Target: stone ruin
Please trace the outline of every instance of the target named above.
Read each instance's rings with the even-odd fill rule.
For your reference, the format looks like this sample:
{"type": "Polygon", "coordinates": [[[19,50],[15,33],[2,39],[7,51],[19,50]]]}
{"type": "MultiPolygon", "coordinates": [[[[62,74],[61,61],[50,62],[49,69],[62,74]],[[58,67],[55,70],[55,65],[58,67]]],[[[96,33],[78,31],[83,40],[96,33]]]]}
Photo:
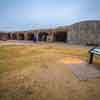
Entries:
{"type": "Polygon", "coordinates": [[[10,32],[0,32],[0,40],[29,40],[31,41],[35,35],[37,41],[52,42],[62,42],[76,44],[91,45],[100,45],[100,21],[81,21],[83,22],[76,23],[69,26],[54,28],[56,29],[42,29],[36,30],[26,31],[10,32]]]}

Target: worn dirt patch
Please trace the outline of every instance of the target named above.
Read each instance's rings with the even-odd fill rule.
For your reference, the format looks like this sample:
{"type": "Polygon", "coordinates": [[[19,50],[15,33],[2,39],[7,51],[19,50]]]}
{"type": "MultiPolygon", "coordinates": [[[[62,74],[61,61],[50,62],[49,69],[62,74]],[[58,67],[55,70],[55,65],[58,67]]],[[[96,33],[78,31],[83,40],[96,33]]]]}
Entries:
{"type": "Polygon", "coordinates": [[[60,62],[64,63],[65,64],[79,64],[85,62],[80,59],[81,58],[76,57],[72,56],[74,57],[70,56],[72,57],[69,56],[65,58],[60,60],[60,62]]]}

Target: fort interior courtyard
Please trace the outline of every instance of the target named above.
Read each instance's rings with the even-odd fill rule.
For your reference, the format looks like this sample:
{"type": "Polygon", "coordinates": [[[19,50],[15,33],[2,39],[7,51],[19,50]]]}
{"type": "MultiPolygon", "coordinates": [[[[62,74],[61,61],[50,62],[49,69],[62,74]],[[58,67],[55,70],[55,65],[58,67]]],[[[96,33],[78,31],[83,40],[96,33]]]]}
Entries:
{"type": "MultiPolygon", "coordinates": [[[[46,29],[18,32],[1,32],[0,35],[0,89],[0,100],[100,100],[100,77],[96,77],[91,79],[81,80],[70,70],[69,65],[72,64],[74,69],[77,64],[80,68],[84,61],[86,63],[85,67],[86,67],[85,71],[88,72],[88,68],[92,66],[88,64],[89,55],[88,51],[93,47],[99,45],[100,45],[100,22],[98,21],[84,21],[86,22],[82,22],[74,24],[70,26],[57,28],[55,29],[46,29]],[[33,40],[32,42],[34,35],[39,42],[36,43],[33,43],[33,40]]],[[[93,65],[96,69],[96,70],[100,71],[100,58],[99,56],[95,56],[93,65]]],[[[91,75],[94,76],[94,73],[91,75]]],[[[86,73],[85,76],[87,75],[86,73]]]]}

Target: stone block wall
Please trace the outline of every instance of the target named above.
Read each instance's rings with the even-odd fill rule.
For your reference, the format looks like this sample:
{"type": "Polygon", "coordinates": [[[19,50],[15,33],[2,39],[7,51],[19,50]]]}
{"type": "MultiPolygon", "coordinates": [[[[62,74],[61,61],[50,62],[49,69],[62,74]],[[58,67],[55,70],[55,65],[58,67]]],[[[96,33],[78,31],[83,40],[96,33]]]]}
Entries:
{"type": "Polygon", "coordinates": [[[0,35],[0,39],[11,39],[13,40],[15,36],[15,40],[20,40],[20,38],[25,38],[22,40],[29,40],[30,34],[34,34],[36,37],[38,41],[39,35],[42,31],[42,33],[44,32],[48,34],[47,37],[47,41],[45,42],[51,42],[55,41],[55,35],[58,31],[58,33],[61,32],[66,32],[67,36],[66,37],[66,42],[68,43],[79,44],[90,45],[94,45],[92,44],[97,45],[95,44],[100,45],[100,21],[84,21],[82,22],[76,23],[72,25],[66,27],[62,27],[54,29],[50,29],[36,30],[29,31],[15,32],[10,32],[9,31],[9,36],[7,36],[8,33],[3,33],[3,35],[1,31],[0,35]],[[11,36],[10,37],[10,38],[7,37],[11,36]]]}
{"type": "Polygon", "coordinates": [[[68,32],[68,39],[69,41],[67,42],[72,43],[82,44],[89,45],[100,45],[100,22],[98,21],[88,21],[84,22],[78,23],[72,25],[71,27],[70,25],[70,28],[68,32]]]}

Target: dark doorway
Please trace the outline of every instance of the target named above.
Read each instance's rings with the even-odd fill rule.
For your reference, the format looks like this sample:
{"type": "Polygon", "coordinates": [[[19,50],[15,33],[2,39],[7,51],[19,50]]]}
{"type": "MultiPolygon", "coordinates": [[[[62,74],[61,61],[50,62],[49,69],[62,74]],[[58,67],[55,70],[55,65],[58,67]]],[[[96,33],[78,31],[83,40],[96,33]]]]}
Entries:
{"type": "Polygon", "coordinates": [[[19,34],[19,40],[24,40],[24,34],[19,34]]]}
{"type": "Polygon", "coordinates": [[[17,40],[17,35],[16,34],[12,34],[12,38],[13,40],[17,40]]]}
{"type": "Polygon", "coordinates": [[[9,32],[8,37],[8,39],[11,39],[11,36],[9,32]]]}
{"type": "Polygon", "coordinates": [[[47,39],[48,33],[44,32],[40,32],[39,35],[38,40],[41,41],[47,41],[47,39]]]}
{"type": "Polygon", "coordinates": [[[66,32],[58,31],[60,32],[56,32],[54,35],[54,40],[60,42],[67,42],[67,32],[66,32]]]}
{"type": "Polygon", "coordinates": [[[33,40],[34,34],[28,34],[28,40],[33,40]]]}

